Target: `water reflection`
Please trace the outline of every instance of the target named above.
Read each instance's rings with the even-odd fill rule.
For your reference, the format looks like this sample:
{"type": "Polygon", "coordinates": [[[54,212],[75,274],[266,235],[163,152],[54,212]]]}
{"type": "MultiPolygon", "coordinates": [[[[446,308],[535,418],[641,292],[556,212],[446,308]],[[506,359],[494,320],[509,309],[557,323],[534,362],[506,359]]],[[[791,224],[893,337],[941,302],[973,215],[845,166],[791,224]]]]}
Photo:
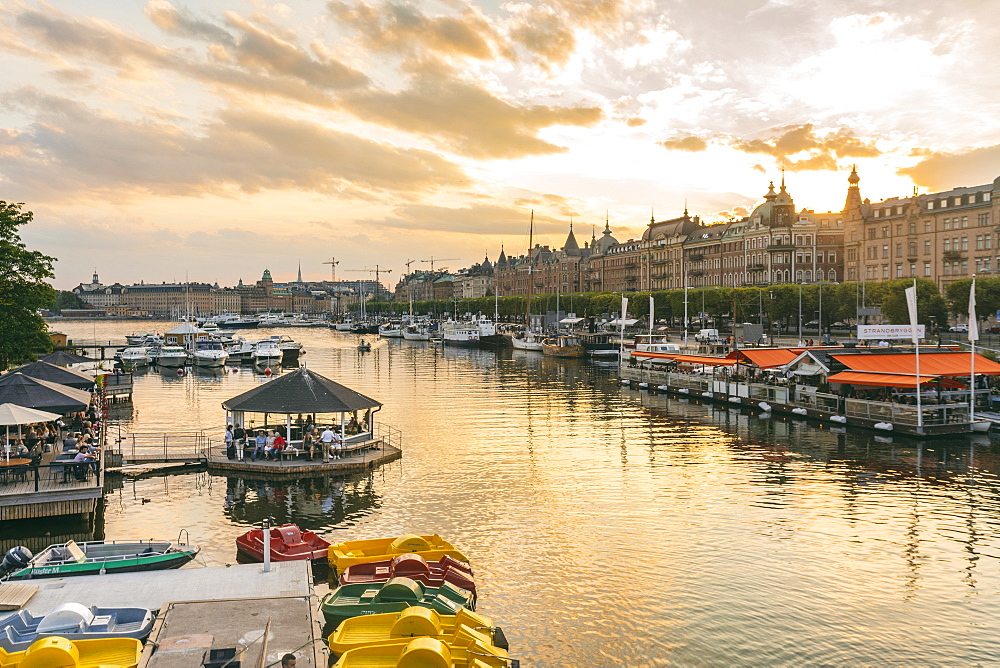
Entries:
{"type": "Polygon", "coordinates": [[[374,472],[347,478],[310,478],[287,482],[279,482],[226,476],[226,492],[223,506],[225,516],[235,525],[258,526],[265,518],[278,524],[293,523],[316,531],[329,530],[350,523],[381,507],[381,497],[375,489],[374,472]]]}

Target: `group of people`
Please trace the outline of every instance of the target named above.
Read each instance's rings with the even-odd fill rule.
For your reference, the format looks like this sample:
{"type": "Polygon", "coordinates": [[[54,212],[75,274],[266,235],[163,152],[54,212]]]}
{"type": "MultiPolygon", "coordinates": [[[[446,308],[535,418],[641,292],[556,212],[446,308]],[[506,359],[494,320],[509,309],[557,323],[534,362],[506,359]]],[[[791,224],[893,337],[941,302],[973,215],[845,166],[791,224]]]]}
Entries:
{"type": "MultiPolygon", "coordinates": [[[[281,428],[269,430],[248,431],[241,426],[227,425],[224,437],[227,458],[231,460],[243,459],[245,450],[249,450],[252,443],[250,461],[279,461],[283,451],[290,448],[297,452],[297,448],[288,441],[281,428]]],[[[344,456],[344,440],[342,434],[332,425],[327,426],[320,431],[313,424],[308,424],[303,427],[302,449],[309,461],[328,453],[331,459],[338,460],[344,456]]],[[[354,416],[344,428],[347,434],[356,434],[362,432],[362,427],[354,416]]]]}

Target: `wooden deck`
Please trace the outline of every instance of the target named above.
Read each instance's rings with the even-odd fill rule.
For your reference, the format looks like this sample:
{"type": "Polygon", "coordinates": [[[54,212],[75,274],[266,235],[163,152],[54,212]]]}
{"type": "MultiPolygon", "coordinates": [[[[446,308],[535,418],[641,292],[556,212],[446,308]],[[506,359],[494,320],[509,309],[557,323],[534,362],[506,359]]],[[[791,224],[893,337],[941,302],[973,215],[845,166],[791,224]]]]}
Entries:
{"type": "Polygon", "coordinates": [[[0,520],[10,520],[69,515],[89,515],[96,510],[97,502],[103,495],[104,469],[103,464],[98,473],[88,472],[85,479],[78,480],[64,462],[56,462],[56,456],[62,449],[57,446],[54,451],[44,453],[40,467],[29,467],[22,478],[8,475],[0,479],[0,520]]]}
{"type": "Polygon", "coordinates": [[[368,448],[344,455],[341,459],[327,461],[322,459],[309,460],[303,459],[287,459],[280,461],[248,460],[231,460],[227,458],[223,447],[213,447],[209,449],[208,466],[210,472],[239,473],[248,473],[256,475],[284,477],[302,477],[352,473],[367,470],[402,457],[401,449],[386,443],[381,439],[374,439],[368,448]]]}

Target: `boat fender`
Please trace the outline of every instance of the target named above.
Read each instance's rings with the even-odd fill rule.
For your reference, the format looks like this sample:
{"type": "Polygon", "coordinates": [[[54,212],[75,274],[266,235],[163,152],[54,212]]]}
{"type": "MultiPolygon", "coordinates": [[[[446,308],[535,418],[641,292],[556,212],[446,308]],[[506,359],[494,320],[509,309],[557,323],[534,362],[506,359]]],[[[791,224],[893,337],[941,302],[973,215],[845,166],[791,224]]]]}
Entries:
{"type": "Polygon", "coordinates": [[[728,401],[732,403],[741,403],[742,399],[738,396],[728,396],[728,401]]]}
{"type": "Polygon", "coordinates": [[[648,383],[646,383],[642,382],[644,383],[639,383],[639,388],[642,389],[648,389],[648,383]]]}
{"type": "Polygon", "coordinates": [[[712,398],[714,396],[713,393],[709,392],[706,391],[706,392],[701,393],[701,396],[708,398],[712,398]]]}
{"type": "Polygon", "coordinates": [[[7,551],[0,563],[0,578],[11,572],[27,567],[31,562],[33,555],[30,550],[23,546],[16,546],[7,551]]]}
{"type": "Polygon", "coordinates": [[[657,390],[662,391],[664,392],[669,391],[669,387],[666,385],[661,385],[657,387],[657,390]]]}
{"type": "Polygon", "coordinates": [[[269,366],[268,368],[265,368],[264,373],[265,376],[269,376],[272,375],[272,371],[269,366]]]}
{"type": "Polygon", "coordinates": [[[892,431],[894,426],[890,423],[884,422],[874,423],[874,428],[883,430],[888,431],[892,431]]]}
{"type": "Polygon", "coordinates": [[[847,422],[847,418],[844,416],[838,415],[834,415],[830,417],[831,421],[843,424],[847,422]]]}
{"type": "Polygon", "coordinates": [[[680,393],[685,394],[689,394],[690,390],[686,388],[682,388],[677,391],[680,393]]]}
{"type": "Polygon", "coordinates": [[[623,379],[622,378],[621,383],[623,386],[627,386],[631,384],[631,381],[627,379],[623,379]]]}
{"type": "Polygon", "coordinates": [[[808,411],[804,408],[798,407],[793,409],[792,408],[792,412],[798,415],[807,415],[808,411]]]}
{"type": "Polygon", "coordinates": [[[765,412],[770,412],[772,408],[771,405],[763,401],[762,401],[758,403],[758,407],[765,412]]]}

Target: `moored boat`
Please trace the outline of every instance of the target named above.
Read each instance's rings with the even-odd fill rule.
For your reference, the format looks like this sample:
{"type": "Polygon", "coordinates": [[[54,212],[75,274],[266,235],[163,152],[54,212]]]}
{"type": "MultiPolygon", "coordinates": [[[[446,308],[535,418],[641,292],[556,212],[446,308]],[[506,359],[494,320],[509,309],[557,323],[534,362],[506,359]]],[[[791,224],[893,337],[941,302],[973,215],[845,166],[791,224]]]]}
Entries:
{"type": "MultiPolygon", "coordinates": [[[[302,530],[294,524],[286,524],[270,530],[270,559],[276,561],[292,561],[297,560],[326,561],[330,543],[310,530],[302,530]]],[[[263,529],[255,528],[235,539],[238,551],[258,561],[264,561],[263,529]]]]}
{"type": "Polygon", "coordinates": [[[399,554],[414,553],[420,554],[426,561],[439,561],[447,556],[462,562],[470,561],[459,550],[436,534],[430,535],[405,534],[396,538],[385,538],[343,542],[330,546],[328,558],[331,566],[339,573],[355,564],[376,561],[383,561],[399,554]]]}
{"type": "Polygon", "coordinates": [[[7,569],[9,579],[13,580],[46,577],[59,577],[172,569],[180,567],[192,560],[199,552],[199,547],[163,540],[138,540],[134,541],[91,541],[78,543],[74,541],[49,546],[33,558],[27,549],[16,547],[9,550],[3,561],[0,571],[7,569]],[[22,551],[18,557],[11,558],[16,549],[22,551]]]}
{"type": "Polygon", "coordinates": [[[409,324],[402,331],[402,336],[404,340],[415,341],[429,341],[431,338],[431,334],[428,326],[423,325],[409,324]]]}
{"type": "Polygon", "coordinates": [[[282,360],[283,356],[283,352],[277,342],[270,339],[266,339],[256,343],[253,355],[253,360],[255,364],[263,366],[279,364],[282,360]]]}
{"type": "Polygon", "coordinates": [[[460,638],[452,645],[436,638],[426,637],[418,637],[407,640],[406,644],[374,645],[355,648],[345,652],[335,664],[334,668],[506,668],[520,664],[507,657],[506,652],[496,653],[498,648],[491,650],[492,646],[479,641],[460,638]]]}
{"type": "Polygon", "coordinates": [[[143,647],[139,640],[132,638],[107,638],[71,641],[63,637],[56,636],[37,639],[26,651],[10,653],[0,649],[0,666],[10,668],[136,668],[141,658],[143,647]]]}
{"type": "Polygon", "coordinates": [[[561,335],[550,337],[543,340],[542,345],[543,354],[549,356],[569,358],[577,358],[585,356],[585,348],[578,337],[570,335],[561,335]]]}
{"type": "Polygon", "coordinates": [[[8,652],[17,652],[26,650],[38,639],[55,636],[59,636],[71,641],[91,639],[124,638],[145,639],[151,631],[155,616],[152,610],[140,608],[112,608],[86,607],[78,603],[66,603],[41,616],[34,616],[24,608],[0,620],[0,648],[8,652]]]}
{"type": "Polygon", "coordinates": [[[195,349],[192,354],[192,362],[195,366],[204,367],[219,367],[224,366],[228,358],[228,354],[224,348],[221,342],[207,339],[201,339],[196,342],[195,349]]]}
{"type": "Polygon", "coordinates": [[[519,350],[542,351],[542,339],[536,336],[534,332],[529,330],[518,334],[512,337],[511,342],[514,348],[519,350]]]}
{"type": "Polygon", "coordinates": [[[453,615],[443,615],[432,609],[418,606],[411,606],[399,613],[387,613],[354,617],[346,620],[328,637],[328,645],[335,657],[358,647],[365,647],[408,644],[413,637],[434,637],[450,645],[459,640],[476,640],[485,646],[492,646],[498,655],[498,650],[505,652],[509,649],[507,640],[502,630],[494,625],[489,618],[463,608],[453,615]]]}
{"type": "Polygon", "coordinates": [[[403,576],[420,582],[428,587],[440,587],[443,582],[448,582],[463,589],[476,593],[476,585],[470,564],[446,556],[438,562],[428,562],[419,554],[411,553],[399,555],[389,560],[363,563],[354,565],[344,570],[339,579],[341,585],[386,581],[395,577],[403,576]]]}
{"type": "Polygon", "coordinates": [[[587,354],[594,357],[614,357],[619,355],[620,345],[618,335],[605,332],[599,333],[583,333],[579,334],[579,338],[587,354]]]}
{"type": "Polygon", "coordinates": [[[398,321],[393,320],[384,323],[379,326],[378,334],[382,337],[387,338],[401,338],[403,333],[403,325],[398,321]]]}
{"type": "Polygon", "coordinates": [[[419,582],[403,577],[397,577],[383,583],[367,583],[339,586],[323,598],[320,607],[327,623],[334,627],[350,617],[383,613],[400,612],[411,606],[430,607],[442,614],[456,614],[462,607],[475,610],[475,594],[445,582],[440,588],[426,587],[419,582]]]}
{"type": "Polygon", "coordinates": [[[159,350],[156,357],[155,362],[158,366],[169,367],[180,367],[186,365],[188,358],[187,353],[182,346],[162,346],[159,350]]]}
{"type": "Polygon", "coordinates": [[[472,347],[478,346],[480,333],[477,324],[470,322],[461,322],[450,320],[441,324],[441,332],[443,340],[446,345],[452,345],[472,347]]]}
{"type": "Polygon", "coordinates": [[[148,365],[152,360],[149,347],[143,346],[135,346],[126,348],[119,353],[118,358],[122,365],[128,367],[139,367],[148,365]]]}

